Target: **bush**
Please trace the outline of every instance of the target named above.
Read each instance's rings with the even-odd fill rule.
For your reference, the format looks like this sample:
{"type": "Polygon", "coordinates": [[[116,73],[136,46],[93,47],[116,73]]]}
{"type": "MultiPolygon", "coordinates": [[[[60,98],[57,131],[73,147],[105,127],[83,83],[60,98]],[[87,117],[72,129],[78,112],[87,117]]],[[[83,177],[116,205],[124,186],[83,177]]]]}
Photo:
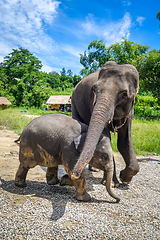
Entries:
{"type": "Polygon", "coordinates": [[[134,111],[135,115],[145,117],[153,117],[160,118],[160,106],[158,104],[158,99],[153,97],[154,96],[147,96],[137,95],[135,100],[134,111]]]}

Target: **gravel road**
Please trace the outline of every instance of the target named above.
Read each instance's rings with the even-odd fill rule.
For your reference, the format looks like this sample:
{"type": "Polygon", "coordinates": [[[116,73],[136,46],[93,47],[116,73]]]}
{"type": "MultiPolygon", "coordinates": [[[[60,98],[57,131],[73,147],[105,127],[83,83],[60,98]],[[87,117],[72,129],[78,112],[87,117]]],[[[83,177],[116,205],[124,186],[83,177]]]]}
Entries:
{"type": "MultiPolygon", "coordinates": [[[[119,186],[121,187],[113,190],[120,196],[121,200],[118,204],[108,194],[104,186],[100,184],[103,175],[102,171],[96,172],[85,171],[86,182],[88,191],[92,198],[91,202],[85,203],[77,201],[75,197],[75,191],[74,187],[50,186],[46,184],[45,176],[45,172],[38,166],[29,171],[27,179],[27,187],[23,189],[14,186],[14,178],[18,165],[18,146],[13,142],[18,136],[13,132],[2,129],[0,131],[0,171],[1,175],[0,202],[0,239],[26,239],[30,240],[47,239],[113,239],[160,239],[160,156],[154,156],[139,158],[140,171],[133,179],[128,187],[119,186]]],[[[120,171],[125,167],[122,159],[119,155],[115,155],[118,176],[120,171]]]]}

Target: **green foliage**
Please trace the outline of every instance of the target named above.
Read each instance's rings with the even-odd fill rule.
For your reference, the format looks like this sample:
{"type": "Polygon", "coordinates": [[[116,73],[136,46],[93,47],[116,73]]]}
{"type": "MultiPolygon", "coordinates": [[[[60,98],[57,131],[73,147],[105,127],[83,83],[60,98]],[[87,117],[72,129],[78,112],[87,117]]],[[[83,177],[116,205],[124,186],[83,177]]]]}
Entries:
{"type": "Polygon", "coordinates": [[[160,11],[158,11],[157,14],[156,18],[160,21],[160,11]]]}
{"type": "Polygon", "coordinates": [[[154,97],[155,97],[158,99],[158,103],[160,106],[160,51],[152,50],[153,51],[149,51],[148,54],[139,67],[140,83],[140,88],[144,90],[142,91],[151,91],[154,97]]]}
{"type": "Polygon", "coordinates": [[[26,77],[26,81],[30,79],[29,78],[32,74],[33,71],[38,71],[42,66],[41,62],[35,57],[26,49],[24,49],[20,47],[21,48],[15,49],[13,49],[13,52],[8,55],[9,56],[4,57],[4,61],[5,62],[1,63],[1,67],[4,68],[4,72],[8,77],[9,82],[10,80],[10,84],[16,84],[16,80],[17,81],[15,78],[21,79],[26,73],[29,75],[27,79],[26,77]]]}
{"type": "MultiPolygon", "coordinates": [[[[158,99],[158,103],[160,106],[160,50],[153,50],[149,51],[149,46],[140,45],[123,38],[121,43],[112,44],[111,46],[107,48],[105,43],[103,43],[103,40],[93,41],[89,44],[87,53],[85,50],[84,54],[80,54],[80,61],[84,68],[80,72],[81,75],[87,75],[97,70],[107,61],[111,60],[115,61],[120,64],[130,64],[134,65],[137,69],[139,73],[140,79],[140,91],[152,92],[153,96],[158,99]]],[[[159,20],[160,11],[157,13],[157,17],[159,20]]]]}
{"type": "Polygon", "coordinates": [[[147,46],[140,45],[123,38],[121,42],[121,43],[112,44],[111,46],[107,48],[105,43],[103,43],[103,40],[96,41],[92,41],[89,45],[88,48],[88,54],[85,50],[84,54],[80,54],[80,63],[85,67],[80,71],[81,75],[87,75],[99,69],[105,62],[110,60],[115,61],[120,64],[131,64],[137,67],[138,67],[140,61],[141,62],[145,57],[146,51],[150,48],[147,46]]]}
{"type": "Polygon", "coordinates": [[[47,101],[48,98],[56,92],[57,95],[64,94],[71,94],[72,90],[77,83],[81,80],[81,76],[74,75],[74,77],[70,68],[67,72],[64,67],[61,72],[61,75],[54,71],[49,74],[41,71],[40,70],[42,66],[41,62],[35,57],[26,49],[20,48],[12,50],[14,51],[4,58],[4,62],[0,64],[0,95],[8,98],[12,102],[12,106],[21,106],[30,107],[34,106],[40,108],[42,103],[47,101]]]}
{"type": "Polygon", "coordinates": [[[135,101],[134,110],[134,114],[137,116],[145,117],[156,118],[160,118],[160,106],[158,104],[158,99],[153,97],[154,96],[145,96],[137,95],[135,101]]]}
{"type": "Polygon", "coordinates": [[[138,106],[153,107],[158,107],[157,99],[152,96],[145,96],[137,95],[135,101],[135,105],[138,106]]]}
{"type": "Polygon", "coordinates": [[[95,40],[90,43],[88,47],[88,54],[85,50],[84,54],[80,54],[80,62],[84,67],[80,72],[80,73],[82,76],[87,75],[93,72],[94,72],[101,67],[104,63],[110,59],[110,57],[108,49],[106,47],[105,43],[103,43],[103,40],[98,40],[100,41],[95,40]]]}

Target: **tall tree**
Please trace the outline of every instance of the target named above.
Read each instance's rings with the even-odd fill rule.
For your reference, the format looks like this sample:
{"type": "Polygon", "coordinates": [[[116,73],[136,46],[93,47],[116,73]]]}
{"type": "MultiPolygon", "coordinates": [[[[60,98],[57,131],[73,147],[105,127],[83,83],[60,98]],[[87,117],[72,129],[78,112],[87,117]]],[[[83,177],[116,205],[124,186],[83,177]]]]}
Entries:
{"type": "Polygon", "coordinates": [[[10,55],[4,57],[4,60],[2,64],[1,62],[1,68],[2,66],[5,70],[5,74],[8,76],[9,80],[9,81],[13,81],[15,77],[21,79],[24,75],[24,74],[28,73],[30,76],[32,72],[34,72],[40,70],[42,66],[41,62],[26,49],[20,47],[17,49],[13,49],[13,52],[9,54],[10,55]]]}
{"type": "Polygon", "coordinates": [[[68,68],[67,72],[68,76],[72,76],[73,74],[70,68],[69,70],[68,68]]]}
{"type": "Polygon", "coordinates": [[[62,76],[66,76],[66,72],[65,68],[62,68],[61,75],[62,76]]]}
{"type": "Polygon", "coordinates": [[[20,47],[17,49],[13,49],[13,52],[9,54],[10,55],[4,57],[4,61],[0,64],[0,68],[7,77],[3,85],[3,90],[5,90],[10,94],[14,96],[16,104],[17,105],[19,106],[22,102],[23,96],[24,98],[24,93],[26,89],[30,91],[32,87],[32,85],[34,85],[36,81],[36,75],[39,74],[39,70],[40,70],[42,66],[41,61],[40,61],[35,57],[26,49],[20,47]]]}
{"type": "Polygon", "coordinates": [[[149,47],[147,46],[140,45],[123,38],[121,42],[121,43],[112,44],[111,46],[107,48],[105,43],[103,43],[103,40],[95,41],[91,42],[88,47],[88,54],[85,50],[84,54],[80,54],[80,60],[81,64],[85,67],[81,70],[80,74],[82,75],[86,75],[97,70],[98,69],[107,61],[111,60],[116,61],[116,62],[122,64],[127,63],[134,64],[136,67],[140,57],[141,59],[143,55],[145,59],[145,55],[149,47]]]}
{"type": "Polygon", "coordinates": [[[148,52],[148,55],[145,59],[141,65],[139,72],[140,76],[140,88],[146,91],[151,91],[153,95],[154,96],[158,98],[158,103],[160,106],[160,50],[156,51],[157,50],[152,50],[148,52]]]}
{"type": "Polygon", "coordinates": [[[156,18],[160,21],[160,11],[158,11],[157,14],[156,18]]]}

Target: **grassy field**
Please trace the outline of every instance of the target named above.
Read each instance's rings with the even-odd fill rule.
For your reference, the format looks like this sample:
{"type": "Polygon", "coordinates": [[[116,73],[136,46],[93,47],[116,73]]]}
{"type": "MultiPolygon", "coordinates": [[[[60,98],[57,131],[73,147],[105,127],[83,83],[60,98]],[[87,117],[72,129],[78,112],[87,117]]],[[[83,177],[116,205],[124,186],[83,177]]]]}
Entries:
{"type": "MultiPolygon", "coordinates": [[[[148,120],[144,118],[139,118],[135,117],[133,120],[132,129],[132,138],[134,147],[136,154],[160,154],[160,120],[148,120]]],[[[21,112],[22,111],[26,109],[18,108],[9,108],[4,110],[0,110],[0,125],[4,126],[11,130],[15,131],[16,133],[21,134],[21,133],[26,125],[33,119],[25,116],[27,115],[40,115],[50,113],[56,113],[59,111],[43,111],[39,109],[34,108],[27,110],[27,113],[21,112]]],[[[112,146],[114,151],[117,151],[116,142],[117,144],[117,136],[113,134],[112,135],[112,146]]],[[[63,112],[66,114],[70,116],[71,116],[71,113],[69,113],[63,112]]]]}

